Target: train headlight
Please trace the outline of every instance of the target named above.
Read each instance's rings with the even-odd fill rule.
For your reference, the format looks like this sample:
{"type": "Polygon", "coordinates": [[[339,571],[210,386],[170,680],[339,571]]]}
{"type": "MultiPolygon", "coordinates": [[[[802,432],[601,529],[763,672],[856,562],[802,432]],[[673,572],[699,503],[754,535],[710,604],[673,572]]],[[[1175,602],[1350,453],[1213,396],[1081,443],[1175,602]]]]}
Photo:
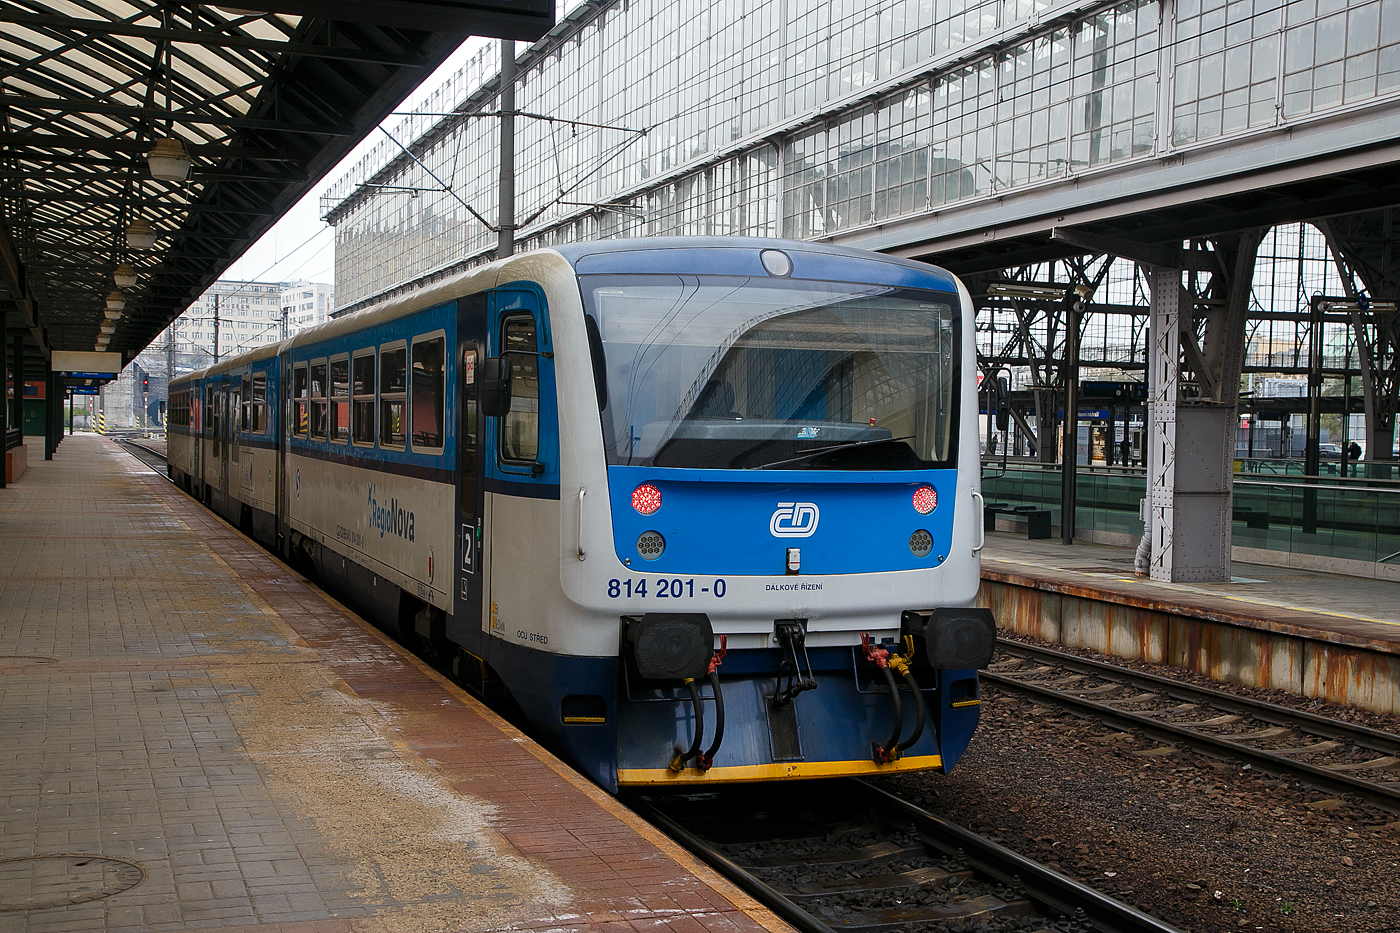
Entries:
{"type": "Polygon", "coordinates": [[[657,486],[648,482],[640,485],[633,491],[631,501],[634,509],[643,515],[650,515],[654,513],[660,508],[662,501],[661,492],[657,486]]]}
{"type": "Polygon", "coordinates": [[[937,504],[937,494],[935,489],[928,485],[922,485],[914,492],[912,502],[915,509],[920,515],[926,515],[933,511],[937,504]]]}
{"type": "Polygon", "coordinates": [[[665,538],[657,531],[648,531],[640,535],[637,541],[636,548],[638,553],[644,560],[653,561],[659,559],[665,551],[665,538]]]}
{"type": "Polygon", "coordinates": [[[933,538],[929,531],[922,529],[916,531],[910,536],[909,547],[913,555],[919,558],[925,558],[931,553],[933,545],[933,538]]]}

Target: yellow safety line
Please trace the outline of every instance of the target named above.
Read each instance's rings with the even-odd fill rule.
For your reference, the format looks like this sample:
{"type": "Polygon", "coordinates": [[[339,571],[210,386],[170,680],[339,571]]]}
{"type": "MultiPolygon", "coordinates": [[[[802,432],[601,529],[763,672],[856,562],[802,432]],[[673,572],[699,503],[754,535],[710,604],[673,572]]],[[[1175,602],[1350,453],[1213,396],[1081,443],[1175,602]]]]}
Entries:
{"type": "MultiPolygon", "coordinates": [[[[1116,582],[1131,583],[1141,585],[1146,584],[1170,590],[1177,590],[1207,596],[1211,596],[1243,603],[1297,611],[1355,621],[1362,621],[1391,626],[1400,626],[1400,621],[1376,618],[1326,610],[1297,604],[1250,598],[1201,589],[1184,584],[1166,583],[1138,578],[1111,578],[1116,582]]],[[[1001,558],[989,558],[1000,563],[1012,564],[1060,573],[1073,573],[1093,579],[1096,575],[1032,562],[1001,558]]]]}
{"type": "Polygon", "coordinates": [[[705,772],[690,767],[678,774],[668,768],[650,769],[618,769],[619,785],[632,786],[684,784],[752,782],[782,779],[809,779],[842,776],[887,774],[897,772],[927,770],[941,767],[941,755],[905,757],[894,763],[878,765],[872,761],[786,762],[758,765],[715,767],[705,772]]]}

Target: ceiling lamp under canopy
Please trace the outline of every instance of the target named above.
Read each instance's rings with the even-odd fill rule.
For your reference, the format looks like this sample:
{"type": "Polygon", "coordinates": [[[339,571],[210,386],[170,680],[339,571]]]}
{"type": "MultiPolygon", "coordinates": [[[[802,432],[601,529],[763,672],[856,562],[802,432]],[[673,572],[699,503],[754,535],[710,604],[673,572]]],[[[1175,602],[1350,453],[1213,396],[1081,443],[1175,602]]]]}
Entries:
{"type": "Polygon", "coordinates": [[[151,176],[161,180],[178,182],[187,179],[192,163],[191,158],[181,142],[174,137],[165,137],[158,140],[153,149],[146,154],[151,176]]]}
{"type": "Polygon", "coordinates": [[[132,264],[124,262],[118,265],[113,272],[114,283],[120,288],[131,288],[136,284],[137,274],[132,264]]]}
{"type": "Polygon", "coordinates": [[[155,246],[158,234],[149,222],[141,217],[131,222],[126,231],[126,239],[128,247],[134,249],[149,249],[155,246]]]}
{"type": "Polygon", "coordinates": [[[108,293],[105,299],[105,304],[106,310],[120,312],[125,306],[125,296],[120,290],[115,289],[108,293]]]}

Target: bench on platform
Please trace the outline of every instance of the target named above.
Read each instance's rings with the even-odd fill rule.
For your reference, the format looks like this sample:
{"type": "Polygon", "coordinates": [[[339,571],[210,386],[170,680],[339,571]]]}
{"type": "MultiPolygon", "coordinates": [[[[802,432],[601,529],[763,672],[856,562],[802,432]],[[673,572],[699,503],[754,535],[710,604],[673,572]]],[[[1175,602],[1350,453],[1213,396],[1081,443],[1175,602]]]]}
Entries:
{"type": "Polygon", "coordinates": [[[1028,539],[1047,539],[1051,537],[1051,514],[1049,510],[1033,505],[1019,505],[1007,503],[986,502],[984,506],[984,530],[991,531],[996,530],[997,515],[1005,515],[1014,521],[1026,520],[1028,539]]]}

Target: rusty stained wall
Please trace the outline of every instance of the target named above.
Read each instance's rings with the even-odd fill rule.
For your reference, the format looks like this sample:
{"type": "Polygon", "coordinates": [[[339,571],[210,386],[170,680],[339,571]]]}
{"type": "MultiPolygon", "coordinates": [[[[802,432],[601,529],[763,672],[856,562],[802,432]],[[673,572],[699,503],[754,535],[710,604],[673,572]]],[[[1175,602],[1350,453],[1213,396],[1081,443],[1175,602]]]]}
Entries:
{"type": "Polygon", "coordinates": [[[1225,682],[1276,689],[1386,713],[1400,714],[1400,656],[1281,633],[983,579],[977,604],[992,610],[999,628],[1067,646],[1090,649],[1107,655],[1179,667],[1225,682]]]}

